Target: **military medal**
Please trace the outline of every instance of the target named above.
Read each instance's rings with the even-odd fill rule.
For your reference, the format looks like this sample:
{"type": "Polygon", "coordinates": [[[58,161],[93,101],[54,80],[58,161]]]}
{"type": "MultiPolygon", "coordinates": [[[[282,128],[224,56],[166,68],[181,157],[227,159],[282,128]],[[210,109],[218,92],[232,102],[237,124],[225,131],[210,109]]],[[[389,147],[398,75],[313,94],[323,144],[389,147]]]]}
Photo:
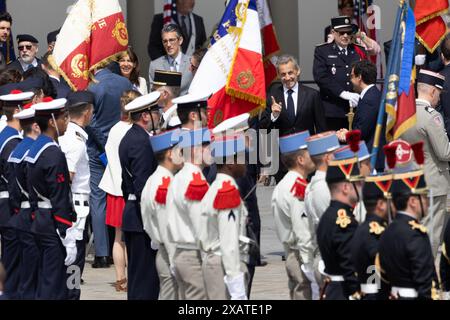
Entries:
{"type": "Polygon", "coordinates": [[[335,75],[336,73],[336,68],[334,65],[331,70],[332,74],[335,75]]]}

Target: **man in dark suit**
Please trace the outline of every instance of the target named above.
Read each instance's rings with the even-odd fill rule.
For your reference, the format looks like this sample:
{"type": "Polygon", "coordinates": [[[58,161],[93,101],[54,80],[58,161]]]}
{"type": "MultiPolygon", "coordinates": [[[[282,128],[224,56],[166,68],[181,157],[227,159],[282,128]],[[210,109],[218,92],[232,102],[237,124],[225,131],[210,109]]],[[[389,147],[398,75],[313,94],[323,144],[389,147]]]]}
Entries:
{"type": "MultiPolygon", "coordinates": [[[[173,15],[173,22],[179,26],[183,34],[182,52],[190,57],[193,54],[195,50],[201,47],[206,40],[206,33],[203,18],[191,12],[195,5],[195,0],[177,0],[172,11],[176,10],[176,14],[173,15]]],[[[162,43],[161,32],[164,24],[163,19],[163,13],[154,15],[151,27],[148,46],[148,52],[151,60],[155,60],[160,57],[166,54],[162,43]]]]}
{"type": "Polygon", "coordinates": [[[49,62],[49,57],[51,54],[51,52],[47,52],[42,58],[42,68],[49,77],[51,83],[56,91],[56,98],[66,98],[71,91],[70,87],[68,86],[66,82],[60,75],[57,71],[55,71],[49,62]]]}
{"type": "Polygon", "coordinates": [[[445,76],[446,80],[444,84],[444,87],[441,93],[440,104],[441,104],[440,108],[440,112],[443,117],[446,131],[450,140],[450,37],[448,34],[442,42],[440,47],[441,51],[441,59],[444,65],[444,67],[440,72],[441,75],[445,76]]]}
{"type": "Polygon", "coordinates": [[[38,40],[31,35],[26,34],[17,35],[18,48],[19,54],[19,58],[8,65],[6,69],[13,69],[17,70],[22,74],[29,69],[35,67],[40,67],[42,61],[36,57],[38,50],[38,40]]]}
{"type": "MultiPolygon", "coordinates": [[[[353,64],[351,75],[351,80],[353,85],[354,91],[360,94],[360,99],[357,107],[353,124],[353,129],[362,131],[362,140],[364,140],[370,153],[372,149],[374,140],[381,97],[381,93],[376,85],[377,71],[376,65],[367,60],[362,60],[353,64]]],[[[384,165],[384,153],[378,151],[376,167],[377,171],[383,171],[384,165]]],[[[380,138],[380,151],[386,142],[385,139],[385,128],[384,126],[380,138]]]]}

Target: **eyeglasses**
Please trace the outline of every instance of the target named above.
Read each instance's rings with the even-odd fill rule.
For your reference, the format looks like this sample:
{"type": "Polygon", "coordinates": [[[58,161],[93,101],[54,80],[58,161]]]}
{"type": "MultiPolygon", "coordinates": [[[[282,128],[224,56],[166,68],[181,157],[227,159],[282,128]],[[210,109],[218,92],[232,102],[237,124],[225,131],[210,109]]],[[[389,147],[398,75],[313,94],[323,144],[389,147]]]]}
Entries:
{"type": "Polygon", "coordinates": [[[164,45],[165,44],[169,44],[167,43],[173,44],[179,39],[177,38],[169,38],[171,39],[166,39],[162,41],[164,45]]]}
{"type": "Polygon", "coordinates": [[[352,31],[337,31],[340,36],[342,36],[346,35],[350,36],[352,35],[352,31]]]}
{"type": "Polygon", "coordinates": [[[32,45],[21,45],[23,46],[18,46],[18,50],[21,51],[23,51],[26,47],[26,50],[30,50],[32,49],[32,45]]]}

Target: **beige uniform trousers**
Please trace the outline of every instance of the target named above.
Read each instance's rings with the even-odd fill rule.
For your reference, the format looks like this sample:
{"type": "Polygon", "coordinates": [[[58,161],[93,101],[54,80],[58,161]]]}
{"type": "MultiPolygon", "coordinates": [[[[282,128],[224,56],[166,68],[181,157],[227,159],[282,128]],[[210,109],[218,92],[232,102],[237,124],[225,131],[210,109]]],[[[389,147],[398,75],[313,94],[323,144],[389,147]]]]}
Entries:
{"type": "Polygon", "coordinates": [[[177,282],[175,278],[171,273],[170,268],[170,264],[168,255],[167,251],[164,246],[165,245],[160,245],[157,253],[156,260],[156,267],[158,272],[160,283],[160,289],[159,300],[178,300],[178,287],[177,282]]]}
{"type": "Polygon", "coordinates": [[[202,272],[202,263],[200,250],[184,249],[177,248],[175,254],[174,261],[180,295],[180,300],[206,300],[206,295],[202,272]]]}
{"type": "Polygon", "coordinates": [[[286,269],[288,277],[288,285],[290,293],[291,300],[312,300],[312,295],[311,286],[309,281],[301,269],[302,262],[298,250],[288,249],[286,257],[286,269]]]}
{"type": "Polygon", "coordinates": [[[422,222],[427,228],[431,243],[433,254],[435,258],[437,257],[438,247],[442,243],[443,239],[443,232],[448,218],[446,210],[447,202],[447,196],[445,195],[443,196],[437,196],[433,197],[433,203],[429,207],[427,216],[423,220],[422,222]]]}

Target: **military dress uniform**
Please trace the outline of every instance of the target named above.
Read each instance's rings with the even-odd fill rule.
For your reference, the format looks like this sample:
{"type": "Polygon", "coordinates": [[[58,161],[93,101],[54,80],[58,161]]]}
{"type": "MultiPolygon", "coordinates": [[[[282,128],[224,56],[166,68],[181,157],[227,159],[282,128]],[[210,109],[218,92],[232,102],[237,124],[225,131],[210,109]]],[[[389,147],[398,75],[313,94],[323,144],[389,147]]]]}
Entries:
{"type": "MultiPolygon", "coordinates": [[[[437,298],[437,291],[438,283],[431,246],[426,227],[420,224],[418,220],[413,214],[403,211],[397,211],[395,219],[384,232],[379,243],[379,255],[377,261],[377,266],[380,272],[382,280],[388,283],[391,288],[391,295],[393,299],[409,300],[414,299],[433,299],[437,298]]],[[[391,188],[394,200],[397,194],[426,195],[427,189],[422,170],[418,170],[401,174],[395,174],[393,183],[391,188]]]]}
{"type": "MultiPolygon", "coordinates": [[[[450,183],[449,165],[450,157],[450,143],[444,125],[444,121],[440,113],[433,108],[427,100],[416,99],[416,116],[417,120],[416,125],[404,133],[401,138],[412,144],[420,141],[424,141],[425,165],[424,170],[426,182],[433,200],[432,206],[430,205],[428,216],[424,218],[423,222],[429,231],[434,256],[437,256],[438,247],[442,241],[443,230],[446,220],[446,215],[447,195],[449,191],[450,183]]],[[[417,82],[432,85],[439,89],[443,89],[444,79],[429,74],[429,71],[421,70],[418,76],[417,82]]]]}
{"type": "MultiPolygon", "coordinates": [[[[159,300],[178,300],[178,286],[174,275],[172,274],[174,265],[173,258],[175,251],[175,245],[169,240],[168,227],[167,194],[169,186],[174,177],[174,173],[160,164],[152,175],[148,179],[142,192],[141,201],[141,212],[144,230],[159,248],[156,257],[156,267],[158,272],[160,285],[160,291],[159,300]]],[[[152,148],[155,153],[162,152],[171,148],[179,142],[176,136],[178,132],[175,130],[154,136],[150,139],[152,148]]]]}
{"type": "MultiPolygon", "coordinates": [[[[122,224],[127,252],[128,262],[127,270],[128,276],[128,300],[157,300],[159,295],[159,280],[155,262],[156,252],[151,246],[151,240],[143,228],[140,204],[142,191],[146,182],[157,166],[153,151],[150,144],[150,135],[146,130],[137,124],[133,124],[123,138],[119,146],[119,156],[122,169],[122,189],[125,201],[122,224]]],[[[124,107],[127,112],[141,112],[156,107],[160,92],[153,92],[147,95],[137,98],[124,107]]]]}
{"type": "MultiPolygon", "coordinates": [[[[174,87],[179,89],[181,85],[182,73],[173,71],[155,70],[155,75],[152,84],[153,90],[157,90],[159,87],[163,86],[174,87]]],[[[181,124],[177,114],[177,104],[174,104],[162,113],[161,124],[160,128],[164,130],[168,130],[173,129],[180,126],[181,124]]]]}
{"type": "Polygon", "coordinates": [[[444,239],[442,249],[442,254],[440,264],[440,274],[442,286],[442,289],[444,293],[444,299],[450,300],[450,219],[447,223],[444,234],[444,239]]]}
{"type": "MultiPolygon", "coordinates": [[[[175,257],[173,257],[175,272],[180,293],[180,299],[191,300],[202,300],[206,299],[206,295],[202,272],[202,260],[198,237],[200,228],[201,220],[204,219],[201,214],[202,210],[201,201],[208,190],[209,186],[204,176],[200,167],[190,162],[186,161],[183,167],[175,176],[168,189],[167,204],[169,231],[171,239],[176,245],[175,257]]],[[[183,130],[180,138],[179,147],[186,150],[190,153],[191,147],[210,142],[209,130],[204,128],[190,131],[183,130]]]]}
{"type": "MultiPolygon", "coordinates": [[[[202,215],[204,219],[200,220],[200,226],[199,237],[202,250],[204,252],[202,268],[206,292],[208,300],[246,300],[248,296],[248,272],[247,267],[251,242],[247,236],[246,227],[248,212],[244,202],[241,198],[236,180],[230,175],[218,172],[216,178],[201,201],[202,215]]],[[[223,160],[228,159],[228,164],[235,155],[245,152],[245,137],[241,136],[229,137],[215,141],[212,145],[212,153],[215,159],[223,160]]]]}

